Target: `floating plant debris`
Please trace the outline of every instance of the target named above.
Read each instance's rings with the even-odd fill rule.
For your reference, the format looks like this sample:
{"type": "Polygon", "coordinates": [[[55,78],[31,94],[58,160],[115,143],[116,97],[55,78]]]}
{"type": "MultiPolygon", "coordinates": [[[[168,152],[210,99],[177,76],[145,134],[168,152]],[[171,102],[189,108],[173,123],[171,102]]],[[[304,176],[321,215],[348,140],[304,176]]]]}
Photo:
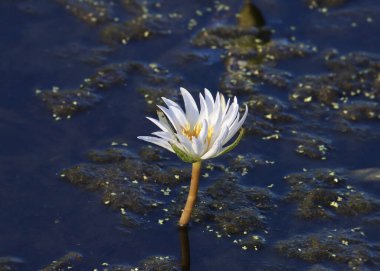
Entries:
{"type": "Polygon", "coordinates": [[[285,176],[285,180],[290,185],[291,190],[286,196],[287,200],[297,202],[298,206],[297,212],[302,218],[311,219],[333,218],[339,215],[352,216],[364,215],[378,211],[380,207],[380,203],[365,193],[357,190],[352,186],[348,184],[344,177],[336,171],[328,169],[316,169],[316,170],[299,173],[295,173],[285,176]]]}
{"type": "Polygon", "coordinates": [[[53,117],[57,120],[64,118],[71,118],[75,113],[89,109],[99,102],[103,96],[102,91],[125,84],[133,77],[140,76],[144,82],[138,91],[146,98],[147,105],[151,105],[156,100],[158,95],[165,95],[169,97],[174,95],[171,90],[173,85],[181,81],[181,77],[170,73],[166,68],[154,63],[148,64],[133,61],[123,63],[106,65],[99,68],[95,74],[89,78],[85,78],[77,90],[62,90],[58,87],[54,87],[50,90],[36,90],[36,94],[47,106],[53,112],[53,117]]]}
{"type": "Polygon", "coordinates": [[[276,243],[276,249],[287,257],[298,258],[308,262],[313,262],[326,261],[339,263],[343,264],[351,270],[359,270],[374,261],[378,261],[379,259],[377,245],[371,245],[366,242],[364,233],[358,228],[348,230],[325,230],[315,233],[301,235],[297,235],[287,240],[283,240],[276,243]]]}
{"type": "MultiPolygon", "coordinates": [[[[218,180],[200,192],[198,202],[194,210],[193,219],[195,222],[206,226],[208,230],[214,232],[218,236],[222,237],[233,236],[243,236],[259,232],[262,232],[267,229],[266,212],[276,207],[274,202],[276,198],[273,193],[266,189],[254,187],[247,187],[237,184],[232,175],[229,180],[218,180]]],[[[178,205],[172,210],[176,213],[180,212],[182,206],[178,205]]],[[[253,244],[249,239],[239,242],[253,244]]],[[[181,195],[186,195],[186,188],[181,195]]],[[[256,247],[261,247],[257,243],[256,247]]]]}
{"type": "Polygon", "coordinates": [[[69,252],[62,257],[56,260],[55,260],[47,266],[41,269],[41,271],[61,271],[70,270],[75,267],[75,265],[83,259],[83,257],[80,253],[76,252],[69,252]]]}
{"type": "MultiPolygon", "coordinates": [[[[91,163],[81,164],[64,170],[61,175],[65,180],[89,190],[98,191],[102,196],[103,203],[116,209],[120,210],[125,226],[140,224],[144,219],[144,215],[151,212],[162,205],[159,195],[159,190],[165,187],[172,186],[177,184],[185,179],[189,178],[189,172],[183,170],[178,167],[169,167],[151,162],[158,160],[157,156],[153,155],[151,150],[146,148],[140,151],[140,157],[124,148],[112,148],[107,150],[97,151],[93,151],[88,154],[91,163]]],[[[155,152],[158,156],[160,152],[155,152]]]]}

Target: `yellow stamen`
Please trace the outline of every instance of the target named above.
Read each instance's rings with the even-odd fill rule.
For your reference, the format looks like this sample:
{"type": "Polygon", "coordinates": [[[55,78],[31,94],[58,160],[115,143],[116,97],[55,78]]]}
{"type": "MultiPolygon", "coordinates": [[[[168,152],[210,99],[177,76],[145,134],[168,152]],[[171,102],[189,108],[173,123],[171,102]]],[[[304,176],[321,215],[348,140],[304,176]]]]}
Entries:
{"type": "Polygon", "coordinates": [[[209,127],[208,130],[207,139],[208,145],[210,143],[212,135],[213,135],[214,129],[213,127],[209,127]]]}
{"type": "Polygon", "coordinates": [[[196,137],[198,137],[200,133],[202,127],[201,123],[197,123],[193,129],[190,129],[190,125],[188,124],[186,124],[186,126],[182,128],[182,134],[187,137],[187,138],[191,140],[193,136],[196,137]]]}
{"type": "MultiPolygon", "coordinates": [[[[190,125],[187,123],[185,127],[182,128],[182,134],[188,138],[190,140],[192,140],[193,137],[198,137],[202,128],[202,127],[201,123],[197,123],[193,129],[190,129],[190,125]]],[[[207,138],[206,138],[209,145],[212,136],[213,135],[214,129],[213,127],[209,127],[208,129],[207,138]]]]}

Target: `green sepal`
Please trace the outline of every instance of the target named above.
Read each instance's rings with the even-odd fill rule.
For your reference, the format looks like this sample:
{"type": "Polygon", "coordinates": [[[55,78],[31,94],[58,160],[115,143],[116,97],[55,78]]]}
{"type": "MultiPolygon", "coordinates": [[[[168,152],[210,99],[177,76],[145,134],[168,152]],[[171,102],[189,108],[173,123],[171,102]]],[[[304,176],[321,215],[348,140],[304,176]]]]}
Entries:
{"type": "Polygon", "coordinates": [[[194,159],[194,158],[190,156],[185,152],[175,145],[173,144],[171,144],[171,148],[172,147],[174,151],[181,160],[185,162],[190,163],[198,162],[200,160],[198,159],[194,159]]]}
{"type": "Polygon", "coordinates": [[[225,150],[218,155],[219,156],[224,154],[234,149],[239,143],[243,137],[245,133],[245,129],[243,128],[241,128],[238,136],[236,139],[231,145],[227,146],[225,150]]]}

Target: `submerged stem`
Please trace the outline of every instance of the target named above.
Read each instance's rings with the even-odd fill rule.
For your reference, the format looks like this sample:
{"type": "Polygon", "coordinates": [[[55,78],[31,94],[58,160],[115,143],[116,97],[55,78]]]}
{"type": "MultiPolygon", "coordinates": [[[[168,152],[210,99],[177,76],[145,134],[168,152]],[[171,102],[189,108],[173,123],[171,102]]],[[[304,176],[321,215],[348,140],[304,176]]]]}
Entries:
{"type": "Polygon", "coordinates": [[[188,227],[186,226],[179,228],[180,237],[181,253],[181,271],[190,271],[190,249],[188,231],[188,227]]]}
{"type": "Polygon", "coordinates": [[[201,167],[201,161],[197,161],[192,164],[192,174],[191,179],[190,188],[185,207],[182,213],[181,217],[179,221],[179,226],[182,227],[186,226],[189,222],[191,215],[192,211],[196,201],[199,184],[199,180],[201,167]]]}

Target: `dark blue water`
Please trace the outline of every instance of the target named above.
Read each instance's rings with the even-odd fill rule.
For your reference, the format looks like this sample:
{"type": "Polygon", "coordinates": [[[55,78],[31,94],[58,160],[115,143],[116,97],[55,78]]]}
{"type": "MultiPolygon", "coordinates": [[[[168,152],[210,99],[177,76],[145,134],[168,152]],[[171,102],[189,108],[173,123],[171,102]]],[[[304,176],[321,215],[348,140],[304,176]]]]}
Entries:
{"type": "MultiPolygon", "coordinates": [[[[0,235],[0,256],[15,256],[25,261],[20,270],[37,270],[71,250],[84,254],[85,260],[78,270],[90,270],[104,262],[133,264],[150,255],[172,255],[179,258],[179,243],[177,229],[172,225],[158,226],[156,216],[148,217],[152,222],[149,228],[134,229],[129,235],[120,231],[120,214],[100,203],[98,194],[85,191],[61,180],[58,175],[61,170],[83,161],[88,150],[107,147],[113,141],[127,142],[134,151],[145,144],[136,140],[136,136],[149,134],[153,128],[143,117],[146,113],[144,98],[135,90],[139,83],[137,79],[102,94],[104,98],[99,104],[90,110],[77,114],[71,120],[55,121],[48,110],[35,94],[35,89],[57,86],[68,89],[77,87],[83,79],[94,74],[99,65],[90,65],[73,58],[61,58],[54,54],[54,49],[72,43],[79,43],[89,49],[105,46],[99,39],[97,27],[87,25],[70,14],[55,1],[22,1],[2,0],[0,4],[0,235]]],[[[377,31],[380,6],[377,1],[351,1],[336,10],[354,8],[372,11],[373,23],[366,23],[366,14],[357,20],[357,26],[353,27],[348,23],[338,31],[329,31],[333,24],[342,25],[345,17],[327,18],[325,14],[310,9],[301,1],[267,1],[261,0],[256,3],[266,18],[268,26],[277,30],[273,38],[296,36],[297,40],[314,43],[320,50],[335,47],[342,53],[360,51],[379,54],[380,38],[377,31]],[[295,31],[288,29],[295,25],[295,31]]],[[[248,136],[234,153],[239,154],[255,153],[276,162],[272,167],[257,167],[241,179],[242,184],[266,187],[270,184],[275,184],[273,191],[280,195],[288,190],[282,179],[287,173],[320,167],[343,168],[350,170],[379,167],[380,137],[375,134],[368,139],[356,134],[328,133],[334,148],[327,161],[307,159],[294,153],[294,147],[283,141],[263,141],[259,136],[248,136]]],[[[189,48],[189,40],[196,31],[144,41],[131,42],[127,47],[119,47],[105,57],[105,63],[121,62],[131,60],[160,63],[180,71],[184,76],[183,86],[196,89],[207,87],[215,92],[218,88],[220,74],[224,69],[223,64],[219,62],[208,65],[191,64],[180,68],[173,59],[176,53],[189,48]]],[[[271,263],[298,266],[299,270],[305,270],[302,260],[290,260],[277,254],[271,246],[257,252],[243,251],[229,240],[216,238],[202,226],[195,226],[190,229],[192,270],[254,270],[258,266],[264,267],[271,263]]],[[[292,234],[328,226],[334,227],[334,222],[324,222],[320,225],[296,219],[290,222],[294,210],[281,206],[273,213],[270,223],[271,234],[267,238],[269,243],[288,237],[292,234]]],[[[311,58],[280,61],[277,67],[290,72],[295,76],[323,73],[321,65],[310,65],[311,58]]],[[[358,183],[357,186],[376,198],[380,197],[379,183],[358,183]]],[[[369,238],[373,241],[380,241],[373,228],[368,228],[369,238]]],[[[196,29],[216,22],[203,17],[196,29]]],[[[202,7],[203,3],[188,1],[184,6],[193,8],[202,7]]],[[[379,127],[379,120],[369,123],[375,129],[379,127]]],[[[276,95],[282,98],[287,96],[279,90],[276,95]]],[[[238,5],[231,7],[236,13],[238,5]]],[[[221,15],[220,23],[226,19],[221,15]]],[[[342,226],[350,223],[342,221],[342,226]]]]}

